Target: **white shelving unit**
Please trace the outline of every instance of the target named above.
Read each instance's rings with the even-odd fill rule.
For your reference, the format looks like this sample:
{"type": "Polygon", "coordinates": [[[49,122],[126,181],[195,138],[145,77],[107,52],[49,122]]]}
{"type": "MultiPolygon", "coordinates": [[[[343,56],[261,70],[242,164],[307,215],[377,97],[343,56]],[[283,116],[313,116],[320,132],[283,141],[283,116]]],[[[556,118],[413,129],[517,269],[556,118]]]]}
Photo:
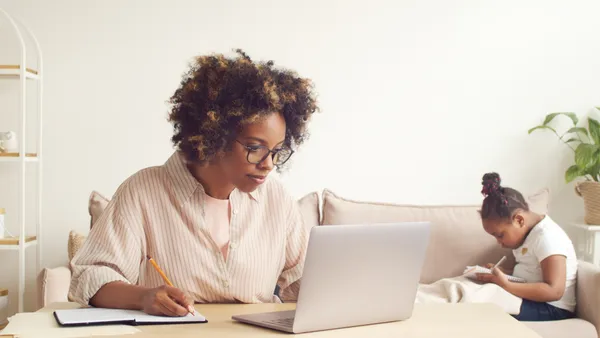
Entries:
{"type": "MultiPolygon", "coordinates": [[[[40,272],[42,263],[41,238],[42,220],[41,216],[42,204],[42,105],[43,84],[42,77],[42,53],[37,39],[25,25],[0,8],[0,21],[6,21],[20,44],[14,47],[0,41],[1,48],[19,48],[20,56],[18,64],[5,63],[0,58],[0,81],[12,81],[19,89],[19,103],[18,108],[19,128],[17,132],[18,152],[8,153],[0,153],[0,165],[19,165],[18,186],[18,210],[11,219],[15,219],[19,226],[18,236],[0,239],[0,256],[4,250],[18,251],[18,312],[24,311],[25,282],[26,260],[25,261],[26,249],[37,246],[36,265],[36,275],[40,272]],[[27,102],[28,96],[27,83],[34,81],[37,88],[36,93],[36,106],[34,110],[37,115],[36,138],[36,152],[27,152],[28,140],[27,124],[28,120],[27,102]],[[37,204],[35,216],[26,212],[26,197],[28,185],[26,174],[27,166],[37,166],[37,177],[35,191],[37,204]],[[29,217],[35,217],[36,234],[26,234],[26,222],[29,217]],[[32,51],[37,59],[37,65],[30,67],[27,63],[27,57],[32,51]],[[31,42],[35,48],[28,48],[26,42],[31,42]]],[[[7,227],[11,224],[7,218],[7,227]]]]}
{"type": "Polygon", "coordinates": [[[589,225],[582,222],[570,224],[572,232],[571,235],[575,238],[571,239],[574,243],[576,249],[576,253],[578,258],[596,265],[600,265],[600,225],[589,225]]]}

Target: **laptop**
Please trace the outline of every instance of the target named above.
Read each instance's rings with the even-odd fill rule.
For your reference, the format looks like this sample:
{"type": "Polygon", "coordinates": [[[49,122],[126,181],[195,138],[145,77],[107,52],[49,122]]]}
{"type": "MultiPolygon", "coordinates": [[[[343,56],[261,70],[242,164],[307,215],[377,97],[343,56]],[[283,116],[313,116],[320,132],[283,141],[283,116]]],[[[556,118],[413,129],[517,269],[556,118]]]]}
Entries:
{"type": "Polygon", "coordinates": [[[254,325],[290,333],[302,333],[405,320],[412,316],[417,290],[429,240],[430,230],[430,222],[411,222],[406,223],[316,226],[311,229],[301,284],[295,310],[236,315],[231,318],[242,323],[254,325]]]}

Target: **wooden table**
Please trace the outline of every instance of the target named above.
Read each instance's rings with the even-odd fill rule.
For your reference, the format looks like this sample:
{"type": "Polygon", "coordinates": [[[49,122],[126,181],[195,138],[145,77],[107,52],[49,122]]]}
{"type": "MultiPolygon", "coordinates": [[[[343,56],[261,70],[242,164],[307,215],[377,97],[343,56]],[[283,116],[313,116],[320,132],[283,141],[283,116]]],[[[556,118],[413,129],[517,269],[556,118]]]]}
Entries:
{"type": "MultiPolygon", "coordinates": [[[[416,304],[412,318],[405,321],[301,334],[302,337],[341,337],[345,338],[358,337],[436,337],[479,338],[483,337],[494,338],[541,338],[538,334],[506,313],[497,306],[490,304],[416,304]]],[[[196,305],[196,309],[208,319],[208,323],[202,324],[192,324],[153,326],[136,326],[143,332],[138,334],[121,336],[125,338],[148,337],[214,337],[225,338],[229,337],[244,338],[279,336],[290,336],[290,334],[236,322],[231,319],[231,315],[271,311],[290,310],[295,308],[295,304],[224,304],[196,305]]],[[[39,310],[44,311],[77,307],[72,303],[61,303],[39,310]]]]}

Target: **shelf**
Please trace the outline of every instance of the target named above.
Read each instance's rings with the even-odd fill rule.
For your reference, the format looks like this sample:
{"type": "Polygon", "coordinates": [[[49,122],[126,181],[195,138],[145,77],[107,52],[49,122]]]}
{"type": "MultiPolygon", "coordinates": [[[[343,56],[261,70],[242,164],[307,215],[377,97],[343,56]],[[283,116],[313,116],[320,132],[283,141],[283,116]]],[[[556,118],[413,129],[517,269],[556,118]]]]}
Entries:
{"type": "MultiPolygon", "coordinates": [[[[0,46],[22,51],[19,58],[0,60],[0,83],[16,87],[7,94],[14,94],[15,98],[19,103],[15,118],[25,124],[28,113],[38,117],[37,131],[32,130],[23,124],[19,140],[28,140],[15,149],[6,149],[10,153],[0,153],[0,162],[13,162],[5,166],[18,166],[22,174],[11,173],[20,181],[18,196],[21,200],[14,215],[21,215],[14,226],[20,231],[14,234],[20,238],[0,238],[0,265],[4,265],[8,258],[1,256],[2,252],[7,253],[14,259],[18,269],[15,276],[19,284],[14,286],[6,286],[16,299],[18,313],[25,312],[26,287],[32,281],[26,272],[32,268],[30,258],[34,253],[29,251],[35,251],[35,264],[36,274],[42,271],[42,242],[40,241],[43,223],[42,210],[43,200],[41,196],[42,178],[41,161],[43,156],[41,152],[42,142],[42,122],[43,108],[42,98],[44,90],[43,64],[42,51],[38,41],[30,29],[22,22],[0,8],[0,26],[7,24],[9,28],[7,33],[14,31],[13,41],[16,37],[17,44],[13,46],[5,46],[10,41],[6,41],[3,33],[0,41],[5,42],[0,46]],[[31,192],[25,186],[35,188],[33,193],[37,199],[35,215],[30,215],[26,210],[26,201],[23,197],[31,192]],[[37,177],[30,183],[25,171],[30,167],[37,167],[37,177]],[[35,232],[31,229],[26,229],[26,221],[31,216],[36,219],[35,232]],[[35,142],[29,143],[30,137],[36,135],[35,142]],[[36,148],[25,146],[36,144],[40,147],[36,148]],[[26,250],[33,247],[37,250],[26,250]]],[[[10,276],[13,272],[7,272],[10,276]]]]}
{"type": "MultiPolygon", "coordinates": [[[[18,79],[20,75],[20,65],[0,65],[0,78],[16,78],[18,79]]],[[[39,77],[38,71],[28,68],[26,68],[26,78],[28,79],[32,79],[36,80],[40,78],[39,77]]]]}
{"type": "Polygon", "coordinates": [[[590,225],[583,223],[573,223],[572,226],[583,230],[592,232],[596,232],[600,231],[600,225],[590,225]]]}
{"type": "MultiPolygon", "coordinates": [[[[22,159],[21,158],[20,154],[16,152],[12,152],[2,153],[0,151],[0,162],[18,162],[22,159]]],[[[26,153],[25,156],[25,162],[37,162],[38,160],[37,153],[26,153]]]]}
{"type": "MultiPolygon", "coordinates": [[[[0,238],[0,250],[18,250],[19,248],[19,238],[0,238]]],[[[37,245],[37,236],[26,236],[25,239],[25,248],[31,247],[32,246],[37,245]]]]}

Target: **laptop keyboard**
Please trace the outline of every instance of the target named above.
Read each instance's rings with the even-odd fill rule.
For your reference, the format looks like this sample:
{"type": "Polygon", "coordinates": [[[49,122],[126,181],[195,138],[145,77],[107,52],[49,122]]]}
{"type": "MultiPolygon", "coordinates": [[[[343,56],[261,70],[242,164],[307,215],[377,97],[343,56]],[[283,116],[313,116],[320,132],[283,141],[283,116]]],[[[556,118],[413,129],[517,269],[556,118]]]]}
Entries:
{"type": "Polygon", "coordinates": [[[286,327],[290,327],[290,329],[293,325],[294,319],[293,317],[288,317],[290,318],[277,318],[265,320],[264,319],[263,323],[273,325],[281,326],[286,327]]]}

